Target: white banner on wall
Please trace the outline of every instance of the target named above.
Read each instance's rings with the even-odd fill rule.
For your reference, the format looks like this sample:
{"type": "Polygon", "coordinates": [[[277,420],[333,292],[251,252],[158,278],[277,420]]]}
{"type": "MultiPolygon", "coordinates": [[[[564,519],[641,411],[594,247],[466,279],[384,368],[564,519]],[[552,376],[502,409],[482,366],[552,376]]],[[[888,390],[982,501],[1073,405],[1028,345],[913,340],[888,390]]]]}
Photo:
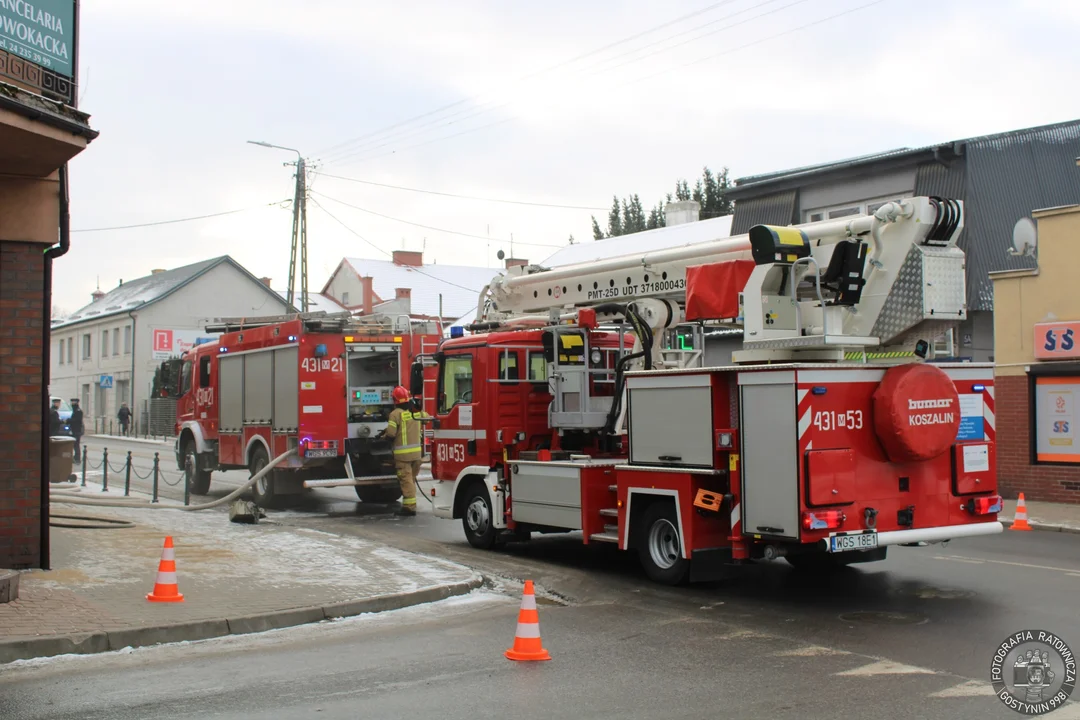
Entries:
{"type": "Polygon", "coordinates": [[[178,357],[184,352],[203,342],[215,340],[218,335],[195,330],[189,330],[162,328],[152,328],[152,359],[157,360],[163,360],[173,357],[178,357]]]}
{"type": "Polygon", "coordinates": [[[1040,462],[1051,462],[1080,463],[1080,442],[1076,436],[1077,416],[1077,399],[1080,399],[1080,377],[1036,377],[1035,409],[1036,459],[1040,462]]]}

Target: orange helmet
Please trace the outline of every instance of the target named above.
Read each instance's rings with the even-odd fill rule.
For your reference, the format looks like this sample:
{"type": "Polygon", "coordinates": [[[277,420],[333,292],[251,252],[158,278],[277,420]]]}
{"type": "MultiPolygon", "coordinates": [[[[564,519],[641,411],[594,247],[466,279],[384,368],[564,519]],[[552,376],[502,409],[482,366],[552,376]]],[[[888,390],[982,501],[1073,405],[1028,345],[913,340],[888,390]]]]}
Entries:
{"type": "Polygon", "coordinates": [[[392,397],[395,403],[402,403],[408,401],[410,398],[410,394],[409,390],[402,386],[396,386],[392,392],[392,397]]]}

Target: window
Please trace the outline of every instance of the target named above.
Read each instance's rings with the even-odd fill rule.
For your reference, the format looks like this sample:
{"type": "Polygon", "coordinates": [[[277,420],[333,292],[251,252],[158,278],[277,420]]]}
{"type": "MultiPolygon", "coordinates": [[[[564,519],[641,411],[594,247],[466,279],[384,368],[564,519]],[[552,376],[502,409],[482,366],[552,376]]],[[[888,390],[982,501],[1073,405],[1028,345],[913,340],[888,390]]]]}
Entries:
{"type": "Polygon", "coordinates": [[[181,377],[181,386],[179,392],[181,396],[186,395],[191,390],[192,378],[192,362],[188,360],[183,363],[181,377]]]}
{"type": "Polygon", "coordinates": [[[87,360],[91,359],[91,334],[84,334],[82,344],[82,359],[87,360]]]}
{"type": "Polygon", "coordinates": [[[59,351],[58,355],[59,359],[59,364],[64,364],[64,345],[65,341],[62,339],[60,339],[59,344],[59,351]]]}
{"type": "Polygon", "coordinates": [[[68,338],[67,361],[69,364],[73,363],[73,356],[74,336],[68,338]]]}
{"type": "Polygon", "coordinates": [[[211,359],[209,355],[205,355],[200,358],[199,371],[199,387],[204,388],[209,387],[211,383],[210,373],[211,365],[211,359]]]}
{"type": "Polygon", "coordinates": [[[546,369],[546,362],[542,352],[536,352],[530,352],[528,356],[529,366],[528,379],[533,382],[547,382],[546,369]]]}
{"type": "Polygon", "coordinates": [[[131,354],[132,350],[132,327],[129,325],[124,328],[124,354],[131,354]]]}
{"type": "Polygon", "coordinates": [[[108,345],[109,331],[105,329],[102,333],[101,356],[106,358],[108,355],[108,345]]]}
{"type": "Polygon", "coordinates": [[[113,339],[112,352],[113,356],[119,355],[119,350],[120,328],[114,328],[113,333],[113,339]]]}
{"type": "Polygon", "coordinates": [[[341,304],[347,308],[349,304],[349,292],[343,292],[341,298],[341,304]]]}
{"type": "Polygon", "coordinates": [[[1080,394],[1080,375],[1065,374],[1077,367],[1071,364],[1053,368],[1050,375],[1029,375],[1029,382],[1034,386],[1031,395],[1034,401],[1031,416],[1033,438],[1031,444],[1031,464],[1059,464],[1075,466],[1080,463],[1080,444],[1076,439],[1078,405],[1075,400],[1080,394]]]}
{"type": "Polygon", "coordinates": [[[438,412],[443,415],[459,403],[472,403],[472,357],[467,355],[447,356],[442,365],[439,381],[439,403],[438,412]]]}
{"type": "Polygon", "coordinates": [[[827,219],[837,219],[862,215],[870,215],[887,203],[897,201],[903,197],[910,195],[910,192],[899,196],[872,199],[824,208],[815,208],[804,211],[804,222],[819,222],[827,219]]]}
{"type": "Polygon", "coordinates": [[[517,359],[519,355],[515,352],[507,352],[505,351],[500,354],[499,361],[499,379],[516,381],[520,378],[517,359]]]}

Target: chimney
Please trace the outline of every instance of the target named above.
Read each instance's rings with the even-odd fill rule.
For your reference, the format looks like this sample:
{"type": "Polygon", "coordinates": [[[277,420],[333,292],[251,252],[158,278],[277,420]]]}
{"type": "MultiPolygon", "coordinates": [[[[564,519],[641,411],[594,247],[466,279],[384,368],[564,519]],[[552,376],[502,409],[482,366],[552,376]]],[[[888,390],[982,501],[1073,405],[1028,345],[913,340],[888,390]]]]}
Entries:
{"type": "Polygon", "coordinates": [[[155,275],[160,274],[165,272],[165,270],[163,269],[155,269],[151,270],[151,275],[155,275]]]}
{"type": "Polygon", "coordinates": [[[687,201],[677,201],[667,203],[664,208],[665,222],[665,226],[670,226],[699,221],[700,205],[697,201],[689,200],[687,201]]]}
{"type": "Polygon", "coordinates": [[[361,309],[363,315],[371,315],[373,312],[374,301],[373,278],[369,276],[360,278],[362,286],[362,305],[361,309]]]}
{"type": "Polygon", "coordinates": [[[522,259],[509,257],[505,259],[505,268],[508,269],[512,267],[520,266],[524,266],[528,265],[528,259],[522,259]]]}
{"type": "Polygon", "coordinates": [[[397,265],[420,267],[423,265],[423,252],[400,250],[393,250],[393,262],[397,265]]]}
{"type": "Polygon", "coordinates": [[[411,299],[411,289],[407,288],[395,288],[395,299],[411,299]]]}
{"type": "Polygon", "coordinates": [[[103,299],[106,295],[106,293],[98,289],[91,293],[93,303],[103,299]]]}
{"type": "Polygon", "coordinates": [[[264,285],[268,287],[272,287],[272,278],[268,277],[264,277],[260,278],[260,280],[264,285]]]}

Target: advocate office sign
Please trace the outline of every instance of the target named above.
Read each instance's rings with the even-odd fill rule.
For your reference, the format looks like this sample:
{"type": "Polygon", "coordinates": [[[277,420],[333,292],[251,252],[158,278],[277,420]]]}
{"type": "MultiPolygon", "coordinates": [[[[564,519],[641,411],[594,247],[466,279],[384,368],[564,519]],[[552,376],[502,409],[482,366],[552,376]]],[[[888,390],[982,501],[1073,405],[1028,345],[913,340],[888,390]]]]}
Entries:
{"type": "Polygon", "coordinates": [[[75,0],[0,0],[0,49],[68,78],[73,78],[74,39],[75,33],[75,0]]]}

